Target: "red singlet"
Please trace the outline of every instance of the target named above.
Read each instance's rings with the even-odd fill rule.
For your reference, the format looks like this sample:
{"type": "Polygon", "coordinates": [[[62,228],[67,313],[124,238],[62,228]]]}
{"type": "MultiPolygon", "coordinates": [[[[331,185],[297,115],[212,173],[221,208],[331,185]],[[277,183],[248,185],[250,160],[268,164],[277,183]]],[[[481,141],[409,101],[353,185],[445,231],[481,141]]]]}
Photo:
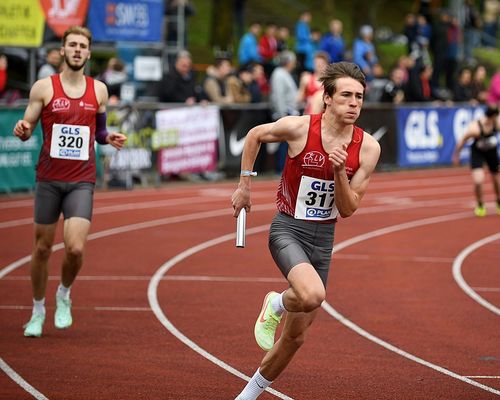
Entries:
{"type": "Polygon", "coordinates": [[[53,96],[51,100],[43,109],[41,115],[41,124],[43,135],[43,142],[37,166],[37,181],[89,182],[95,183],[96,175],[96,164],[94,147],[96,124],[96,116],[99,106],[95,92],[93,79],[86,76],[86,88],[84,94],[79,98],[71,98],[65,94],[60,79],[60,74],[51,76],[53,91],[53,96]],[[51,149],[53,133],[57,131],[60,138],[57,149],[51,149]],[[80,132],[88,128],[87,139],[80,138],[80,132]],[[79,155],[88,151],[88,159],[78,159],[87,157],[79,155]],[[57,156],[53,156],[56,150],[60,151],[57,156]]]}
{"type": "MultiPolygon", "coordinates": [[[[328,153],[324,150],[321,137],[321,120],[322,114],[311,114],[307,141],[305,147],[300,154],[292,158],[287,155],[277,194],[277,210],[298,219],[308,220],[318,222],[334,222],[337,212],[334,203],[334,177],[333,168],[328,158],[328,153]]],[[[354,126],[352,139],[347,149],[348,155],[345,167],[349,181],[359,168],[359,155],[364,135],[362,128],[354,126]]]]}

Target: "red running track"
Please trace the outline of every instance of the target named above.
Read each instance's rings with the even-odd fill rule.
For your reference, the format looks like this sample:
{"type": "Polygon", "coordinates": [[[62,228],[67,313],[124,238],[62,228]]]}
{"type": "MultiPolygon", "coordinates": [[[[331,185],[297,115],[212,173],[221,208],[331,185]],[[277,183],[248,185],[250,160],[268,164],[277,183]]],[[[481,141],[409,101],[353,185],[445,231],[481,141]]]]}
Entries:
{"type": "MultiPolygon", "coordinates": [[[[234,245],[235,222],[229,200],[236,183],[170,185],[160,189],[140,189],[124,192],[98,192],[95,197],[95,213],[83,268],[72,290],[75,323],[69,330],[59,331],[53,327],[54,296],[62,257],[60,231],[52,254],[44,336],[39,339],[23,338],[22,326],[29,318],[31,307],[29,260],[32,244],[32,198],[28,196],[0,198],[0,399],[234,399],[265,355],[253,340],[253,325],[266,292],[286,289],[286,282],[275,267],[267,248],[267,228],[275,212],[274,202],[277,180],[255,180],[253,184],[253,207],[247,221],[247,248],[238,250],[234,245]]],[[[336,242],[326,301],[302,348],[284,373],[260,399],[449,399],[457,400],[492,399],[500,397],[500,216],[496,215],[490,181],[485,187],[489,216],[474,218],[471,179],[466,168],[376,173],[358,213],[337,223],[336,242]]]]}

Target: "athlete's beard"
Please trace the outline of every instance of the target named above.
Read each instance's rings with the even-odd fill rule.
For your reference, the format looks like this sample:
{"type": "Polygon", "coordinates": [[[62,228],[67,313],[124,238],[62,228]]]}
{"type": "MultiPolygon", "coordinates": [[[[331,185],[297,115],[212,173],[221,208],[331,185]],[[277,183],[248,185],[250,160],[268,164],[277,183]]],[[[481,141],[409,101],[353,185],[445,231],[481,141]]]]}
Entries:
{"type": "Polygon", "coordinates": [[[76,72],[84,68],[85,65],[87,61],[87,59],[85,59],[82,65],[77,65],[71,64],[69,58],[65,55],[64,54],[64,59],[67,66],[71,69],[76,72]]]}

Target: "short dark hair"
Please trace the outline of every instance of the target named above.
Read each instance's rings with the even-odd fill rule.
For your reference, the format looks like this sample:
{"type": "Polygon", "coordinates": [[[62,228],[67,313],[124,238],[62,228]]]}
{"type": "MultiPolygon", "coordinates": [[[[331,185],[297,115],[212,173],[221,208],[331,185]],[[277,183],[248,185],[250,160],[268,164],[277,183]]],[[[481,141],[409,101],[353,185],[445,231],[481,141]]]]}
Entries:
{"type": "Polygon", "coordinates": [[[323,84],[325,93],[331,96],[335,93],[336,89],[336,84],[338,79],[344,77],[348,77],[352,78],[356,80],[362,85],[364,90],[366,87],[366,79],[364,74],[358,65],[350,62],[341,61],[343,62],[339,62],[330,64],[324,69],[319,81],[323,84]]]}
{"type": "Polygon", "coordinates": [[[485,112],[485,115],[488,117],[498,116],[499,114],[499,107],[493,104],[489,104],[485,112]]]}

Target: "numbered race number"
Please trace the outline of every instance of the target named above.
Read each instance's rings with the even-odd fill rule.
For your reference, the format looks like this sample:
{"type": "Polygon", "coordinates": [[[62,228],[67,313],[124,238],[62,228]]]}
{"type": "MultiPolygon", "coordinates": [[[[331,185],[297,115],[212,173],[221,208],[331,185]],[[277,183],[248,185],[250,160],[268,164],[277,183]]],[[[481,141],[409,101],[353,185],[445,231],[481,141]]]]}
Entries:
{"type": "Polygon", "coordinates": [[[305,220],[330,220],[337,217],[338,211],[334,202],[334,181],[302,176],[297,198],[295,210],[295,218],[305,220]]]}
{"type": "Polygon", "coordinates": [[[50,156],[54,158],[64,159],[85,161],[89,159],[89,152],[90,130],[88,126],[57,124],[53,124],[51,144],[50,156]]]}

